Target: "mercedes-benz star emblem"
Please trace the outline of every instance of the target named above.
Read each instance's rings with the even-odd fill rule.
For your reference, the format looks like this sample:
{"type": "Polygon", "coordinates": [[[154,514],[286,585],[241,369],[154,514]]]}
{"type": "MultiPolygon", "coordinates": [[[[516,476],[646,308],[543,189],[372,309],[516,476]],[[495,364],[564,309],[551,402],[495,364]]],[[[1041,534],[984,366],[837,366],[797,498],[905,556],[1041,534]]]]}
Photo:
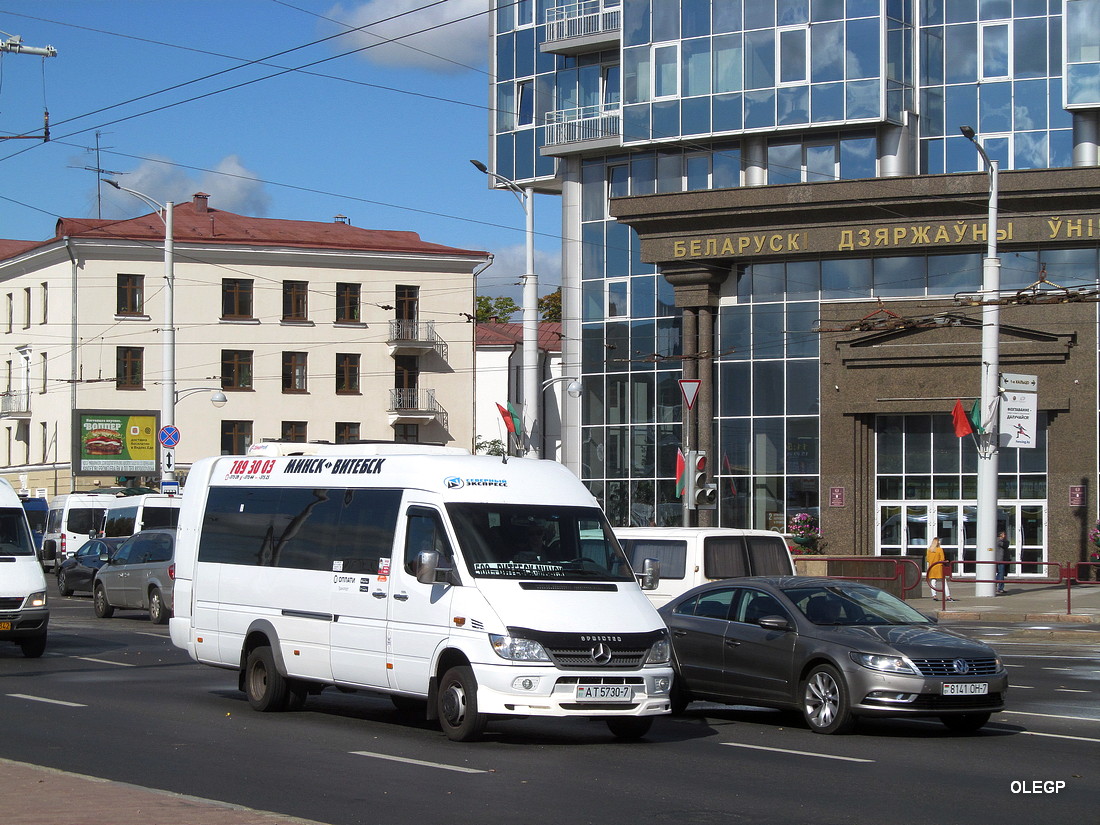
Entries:
{"type": "Polygon", "coordinates": [[[604,665],[610,663],[612,656],[612,650],[606,643],[599,643],[592,648],[591,652],[591,656],[594,664],[604,665]]]}

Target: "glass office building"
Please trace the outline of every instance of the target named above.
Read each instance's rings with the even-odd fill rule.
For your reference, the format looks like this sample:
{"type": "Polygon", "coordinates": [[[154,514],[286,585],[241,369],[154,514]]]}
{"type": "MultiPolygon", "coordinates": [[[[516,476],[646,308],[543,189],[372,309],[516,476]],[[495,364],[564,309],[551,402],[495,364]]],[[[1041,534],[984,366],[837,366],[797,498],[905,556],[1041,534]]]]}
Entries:
{"type": "MultiPolygon", "coordinates": [[[[797,511],[819,515],[836,551],[889,554],[920,552],[933,534],[964,557],[973,552],[976,463],[973,448],[950,428],[953,399],[977,396],[978,360],[972,345],[974,308],[953,310],[958,295],[981,290],[987,184],[981,156],[959,127],[969,125],[1003,174],[1002,290],[1025,290],[1039,281],[1067,288],[1097,284],[1100,219],[1086,215],[1100,133],[1100,0],[523,0],[497,3],[493,17],[491,166],[498,175],[563,199],[564,365],[583,378],[584,394],[566,412],[566,459],[619,524],[682,524],[685,517],[713,524],[781,529],[797,511]],[[676,495],[676,453],[686,442],[706,447],[720,497],[716,512],[686,513],[676,495]],[[881,312],[921,320],[904,340],[879,341],[881,312]],[[704,379],[696,423],[687,431],[679,378],[704,379]],[[863,350],[894,353],[902,360],[865,360],[863,350]]],[[[1006,310],[1005,371],[1040,374],[1039,434],[1033,447],[1001,450],[999,521],[1024,559],[1077,558],[1079,525],[1096,518],[1096,304],[1075,304],[1068,318],[1040,301],[1006,310]],[[1056,527],[1069,478],[1089,490],[1063,532],[1056,527]],[[1054,436],[1072,420],[1073,439],[1088,430],[1088,450],[1059,448],[1054,436]],[[1072,344],[1044,337],[1081,324],[1082,311],[1089,319],[1072,344]],[[1055,384],[1076,380],[1068,394],[1055,384]]]]}

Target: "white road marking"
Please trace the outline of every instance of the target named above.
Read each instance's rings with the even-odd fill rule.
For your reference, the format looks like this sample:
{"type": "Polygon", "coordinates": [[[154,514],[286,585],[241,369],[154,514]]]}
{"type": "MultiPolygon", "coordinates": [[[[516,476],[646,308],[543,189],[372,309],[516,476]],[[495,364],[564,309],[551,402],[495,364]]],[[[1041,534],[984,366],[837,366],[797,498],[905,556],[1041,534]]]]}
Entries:
{"type": "Polygon", "coordinates": [[[1055,692],[1078,693],[1090,693],[1093,691],[1081,689],[1072,689],[1060,688],[1055,690],[1055,692]]]}
{"type": "Polygon", "coordinates": [[[168,639],[169,637],[167,633],[156,633],[140,631],[136,631],[134,635],[140,635],[152,637],[162,639],[168,639]]]}
{"type": "Polygon", "coordinates": [[[1010,690],[1033,689],[1035,689],[1035,686],[1028,685],[1010,684],[1010,690]]]}
{"type": "Polygon", "coordinates": [[[137,665],[130,663],[126,663],[100,659],[91,657],[72,657],[84,661],[120,666],[121,667],[132,667],[137,665]]]}
{"type": "Polygon", "coordinates": [[[861,763],[873,763],[873,760],[802,751],[738,743],[719,743],[727,746],[791,754],[861,763]]]}
{"type": "Polygon", "coordinates": [[[1021,734],[1040,736],[1044,737],[1096,743],[1100,743],[1100,739],[1084,737],[1064,735],[1031,731],[1020,731],[1021,734]]]}
{"type": "Polygon", "coordinates": [[[1094,718],[1075,716],[1047,714],[1017,711],[1001,711],[1005,714],[1033,716],[1043,718],[1060,719],[1078,721],[1100,722],[1100,719],[1094,718]]]}
{"type": "Polygon", "coordinates": [[[397,762],[452,771],[457,772],[474,774],[489,773],[489,771],[439,763],[419,760],[372,752],[360,751],[351,752],[351,754],[397,762]]]}
{"type": "Polygon", "coordinates": [[[9,697],[65,706],[70,707],[88,707],[84,704],[70,702],[23,694],[7,694],[9,697]]]}

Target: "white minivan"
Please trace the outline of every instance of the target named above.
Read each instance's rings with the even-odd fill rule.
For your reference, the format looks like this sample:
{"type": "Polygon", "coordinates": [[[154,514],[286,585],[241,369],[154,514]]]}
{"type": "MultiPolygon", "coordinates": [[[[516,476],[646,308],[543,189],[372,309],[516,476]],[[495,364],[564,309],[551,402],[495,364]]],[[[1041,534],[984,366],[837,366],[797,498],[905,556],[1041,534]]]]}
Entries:
{"type": "Polygon", "coordinates": [[[105,537],[127,537],[144,530],[153,529],[175,528],[178,521],[180,496],[157,493],[120,496],[110,501],[105,518],[104,531],[105,537]]]}
{"type": "MultiPolygon", "coordinates": [[[[238,684],[255,710],[270,711],[296,706],[326,686],[386,693],[399,708],[416,708],[438,722],[450,740],[475,740],[493,716],[595,717],[605,720],[613,735],[633,739],[645,735],[655,716],[669,712],[670,648],[666,627],[643,592],[594,497],[566,467],[549,461],[470,455],[461,449],[410,444],[296,445],[313,454],[228,456],[200,459],[190,469],[177,532],[174,618],[170,621],[171,640],[200,662],[239,670],[238,684]]],[[[651,561],[641,579],[655,580],[651,561]]]]}
{"type": "Polygon", "coordinates": [[[20,647],[24,656],[34,658],[42,655],[46,649],[49,615],[44,574],[38,559],[26,514],[19,497],[9,482],[0,477],[0,641],[12,641],[20,647]]]}
{"type": "Polygon", "coordinates": [[[55,572],[67,557],[71,556],[90,538],[103,537],[107,509],[117,500],[114,494],[105,491],[101,493],[80,493],[60,494],[51,499],[45,534],[43,538],[41,555],[44,566],[52,566],[55,572]]]}
{"type": "Polygon", "coordinates": [[[746,576],[782,576],[795,574],[795,568],[789,548],[782,535],[773,531],[735,528],[615,527],[614,532],[628,558],[634,563],[647,558],[658,560],[660,578],[656,588],[646,594],[657,608],[695,586],[714,580],[746,576]]]}

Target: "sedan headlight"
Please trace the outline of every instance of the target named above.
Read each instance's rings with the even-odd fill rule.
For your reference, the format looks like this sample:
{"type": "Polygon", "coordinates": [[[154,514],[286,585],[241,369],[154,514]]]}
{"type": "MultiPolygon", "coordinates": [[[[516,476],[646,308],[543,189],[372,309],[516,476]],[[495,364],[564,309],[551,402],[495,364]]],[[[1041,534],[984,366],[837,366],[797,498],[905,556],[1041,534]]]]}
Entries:
{"type": "Polygon", "coordinates": [[[498,656],[507,660],[537,662],[550,662],[549,657],[542,645],[532,640],[496,634],[489,634],[491,645],[498,656]]]}
{"type": "Polygon", "coordinates": [[[670,660],[671,651],[669,639],[667,635],[662,635],[651,647],[645,660],[645,664],[667,664],[670,660]]]}
{"type": "Polygon", "coordinates": [[[897,673],[919,675],[917,668],[905,656],[865,653],[852,651],[850,655],[854,662],[868,669],[889,673],[897,673]]]}
{"type": "Polygon", "coordinates": [[[46,591],[41,591],[30,594],[26,602],[27,607],[43,607],[47,605],[47,596],[46,591]]]}

